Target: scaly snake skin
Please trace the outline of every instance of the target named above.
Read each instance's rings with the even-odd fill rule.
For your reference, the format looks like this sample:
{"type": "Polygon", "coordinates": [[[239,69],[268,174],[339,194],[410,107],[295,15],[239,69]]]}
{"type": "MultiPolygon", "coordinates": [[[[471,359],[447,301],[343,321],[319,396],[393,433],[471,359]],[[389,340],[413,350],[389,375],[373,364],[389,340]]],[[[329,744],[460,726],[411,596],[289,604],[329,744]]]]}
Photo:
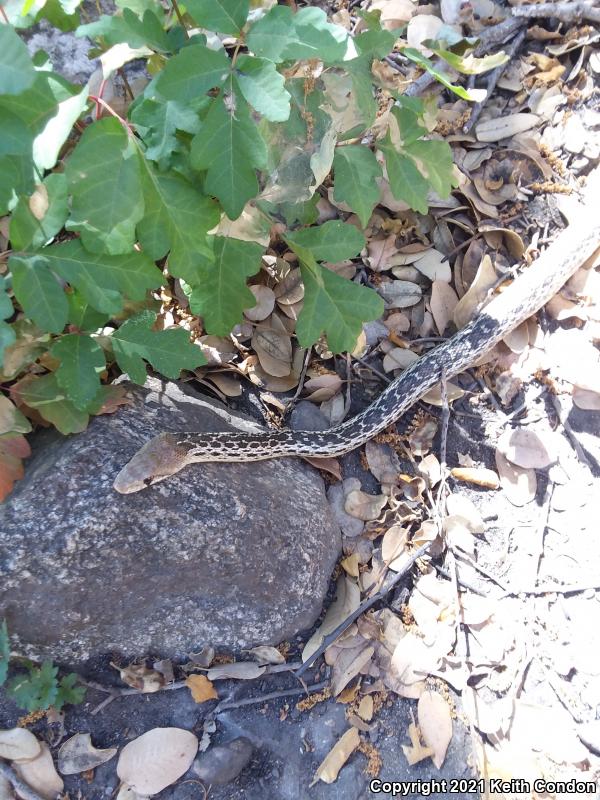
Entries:
{"type": "Polygon", "coordinates": [[[543,306],[600,245],[600,217],[596,199],[588,191],[588,202],[597,205],[594,211],[582,207],[581,213],[557,238],[548,249],[507,288],[498,295],[464,328],[402,372],[366,410],[340,425],[325,431],[297,431],[287,430],[252,434],[232,432],[216,433],[163,433],[149,441],[123,468],[114,482],[114,489],[124,494],[138,491],[179,471],[189,464],[208,461],[243,462],[290,456],[328,457],[341,455],[360,446],[394,422],[441,379],[443,372],[448,379],[474,363],[508,333],[543,306]]]}

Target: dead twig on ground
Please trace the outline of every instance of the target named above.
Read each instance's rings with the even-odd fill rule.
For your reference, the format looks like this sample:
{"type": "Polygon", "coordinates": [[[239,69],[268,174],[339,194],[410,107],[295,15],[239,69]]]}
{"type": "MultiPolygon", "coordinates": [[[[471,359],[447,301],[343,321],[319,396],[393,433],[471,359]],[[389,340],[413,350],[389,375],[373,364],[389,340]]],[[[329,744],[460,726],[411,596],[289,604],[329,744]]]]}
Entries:
{"type": "Polygon", "coordinates": [[[550,2],[512,7],[512,13],[513,17],[522,18],[556,18],[565,23],[575,23],[584,20],[588,20],[596,23],[600,23],[600,8],[593,2],[583,0],[579,2],[575,2],[568,0],[565,2],[550,2]]]}
{"type": "Polygon", "coordinates": [[[463,133],[468,133],[473,127],[478,120],[487,102],[491,96],[496,86],[498,81],[520,48],[526,36],[526,32],[524,29],[519,32],[506,50],[508,57],[505,62],[488,73],[486,81],[486,96],[483,101],[475,103],[471,111],[471,115],[469,119],[463,127],[463,133]]]}
{"type": "Polygon", "coordinates": [[[250,705],[254,705],[286,697],[293,696],[306,692],[308,694],[319,691],[329,686],[328,680],[308,686],[304,685],[289,689],[279,691],[275,691],[254,697],[249,697],[236,701],[221,701],[209,715],[213,717],[227,710],[231,710],[250,705]]]}
{"type": "Polygon", "coordinates": [[[20,797],[24,800],[43,800],[43,798],[18,777],[10,765],[1,760],[0,761],[0,776],[3,776],[19,794],[20,797]]]}
{"type": "Polygon", "coordinates": [[[374,595],[361,603],[358,608],[337,626],[332,633],[325,637],[321,645],[299,668],[294,674],[298,678],[305,673],[326,650],[334,642],[341,636],[354,621],[380,601],[393,589],[408,572],[419,558],[426,553],[432,542],[427,542],[416,550],[410,555],[406,564],[392,578],[385,586],[374,595]]]}

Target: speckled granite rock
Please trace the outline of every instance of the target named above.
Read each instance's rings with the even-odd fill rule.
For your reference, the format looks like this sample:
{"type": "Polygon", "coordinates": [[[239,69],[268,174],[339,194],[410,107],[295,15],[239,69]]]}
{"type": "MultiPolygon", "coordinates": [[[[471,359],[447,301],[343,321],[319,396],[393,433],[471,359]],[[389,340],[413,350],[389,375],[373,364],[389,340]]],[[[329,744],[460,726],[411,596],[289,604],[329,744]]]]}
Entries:
{"type": "MultiPolygon", "coordinates": [[[[163,430],[228,430],[228,413],[222,409],[217,417],[210,404],[172,385],[153,380],[144,389],[128,387],[133,403],[112,415],[95,418],[85,433],[66,438],[48,430],[39,436],[25,476],[0,511],[0,618],[6,615],[10,630],[27,653],[74,663],[100,653],[116,651],[133,657],[151,653],[177,658],[205,643],[232,648],[279,642],[310,626],[320,612],[328,581],[340,549],[340,535],[326,500],[322,481],[317,472],[295,458],[242,464],[197,464],[142,492],[121,496],[111,488],[115,474],[144,441],[163,430]]],[[[237,422],[255,430],[256,423],[237,422]]]]}

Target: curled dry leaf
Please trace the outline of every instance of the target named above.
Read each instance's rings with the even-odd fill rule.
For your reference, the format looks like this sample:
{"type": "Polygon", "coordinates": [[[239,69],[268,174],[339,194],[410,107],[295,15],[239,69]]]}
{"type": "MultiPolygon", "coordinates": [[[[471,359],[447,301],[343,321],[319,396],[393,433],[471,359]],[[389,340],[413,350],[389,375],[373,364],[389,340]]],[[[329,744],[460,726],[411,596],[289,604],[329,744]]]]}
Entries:
{"type": "Polygon", "coordinates": [[[249,650],[249,654],[260,664],[281,664],[285,663],[285,657],[275,647],[263,645],[264,646],[258,646],[249,650]]]}
{"type": "Polygon", "coordinates": [[[329,373],[312,378],[304,383],[304,388],[308,393],[306,399],[315,402],[322,402],[328,400],[339,392],[343,384],[342,380],[336,373],[329,373]]]}
{"type": "Polygon", "coordinates": [[[500,483],[505,492],[510,503],[516,506],[523,506],[530,502],[535,498],[537,491],[537,480],[535,470],[516,466],[506,459],[503,454],[496,450],[495,455],[495,459],[500,479],[500,483]]]}
{"type": "Polygon", "coordinates": [[[432,55],[432,51],[422,46],[422,42],[426,40],[435,40],[440,29],[444,25],[443,20],[436,16],[429,14],[420,14],[415,16],[409,21],[406,33],[407,40],[410,47],[416,48],[422,51],[424,55],[428,56],[432,55]]]}
{"type": "Polygon", "coordinates": [[[498,476],[493,470],[482,467],[456,467],[451,470],[451,475],[457,480],[483,487],[484,488],[497,489],[500,484],[498,476]]]}
{"type": "Polygon", "coordinates": [[[428,483],[430,487],[434,486],[441,480],[441,466],[436,454],[431,453],[422,459],[418,466],[418,470],[422,477],[424,477],[428,483]]]}
{"type": "Polygon", "coordinates": [[[40,753],[34,759],[14,764],[15,772],[28,786],[39,794],[45,800],[54,800],[64,789],[63,781],[56,771],[50,750],[46,743],[41,743],[40,753]]]}
{"type": "Polygon", "coordinates": [[[359,706],[357,710],[358,715],[366,722],[370,722],[373,716],[374,708],[374,704],[373,697],[369,695],[365,695],[361,700],[359,706]]]}
{"type": "Polygon", "coordinates": [[[360,743],[359,731],[355,728],[349,728],[339,740],[318,767],[311,785],[312,786],[320,780],[328,784],[333,783],[337,778],[340,771],[350,756],[356,749],[360,743]]]}
{"type": "Polygon", "coordinates": [[[236,662],[228,664],[223,664],[212,668],[208,670],[207,677],[211,680],[215,680],[229,678],[233,679],[250,680],[254,679],[263,674],[266,668],[253,662],[236,662]]]}
{"type": "Polygon", "coordinates": [[[304,297],[304,286],[302,280],[300,268],[295,268],[290,270],[286,276],[277,284],[274,290],[274,294],[278,304],[285,306],[291,306],[300,302],[304,297]]]}
{"type": "Polygon", "coordinates": [[[422,738],[426,746],[432,749],[431,757],[435,766],[440,769],[444,762],[448,746],[451,740],[453,727],[450,708],[445,700],[438,692],[430,691],[425,691],[418,700],[418,720],[422,738]]]}
{"type": "Polygon", "coordinates": [[[358,586],[353,580],[342,574],[337,578],[336,597],[328,609],[320,626],[313,634],[305,646],[302,653],[302,662],[307,661],[310,657],[321,645],[326,636],[332,632],[342,622],[360,606],[360,591],[358,586]]]}
{"type": "Polygon", "coordinates": [[[389,568],[395,571],[400,571],[406,562],[406,547],[409,530],[398,525],[392,525],[386,532],[383,538],[382,545],[382,558],[389,568]]]}
{"type": "Polygon", "coordinates": [[[218,694],[213,684],[205,675],[193,674],[187,677],[185,681],[186,685],[190,690],[193,699],[195,703],[200,704],[214,699],[218,699],[218,694]]]}
{"type": "Polygon", "coordinates": [[[27,761],[35,758],[40,754],[41,748],[40,743],[33,733],[26,729],[17,727],[12,729],[0,730],[0,757],[12,761],[27,761]]]}
{"type": "Polygon", "coordinates": [[[413,722],[409,725],[408,734],[411,742],[411,746],[402,745],[402,749],[409,765],[413,765],[433,755],[433,750],[422,743],[417,725],[413,722]]]}
{"type": "Polygon", "coordinates": [[[139,794],[146,795],[155,795],[175,782],[190,768],[198,748],[198,740],[194,734],[183,729],[171,727],[151,729],[129,743],[121,751],[117,766],[117,773],[121,781],[126,784],[139,794]]]}
{"type": "Polygon", "coordinates": [[[464,521],[467,528],[474,534],[483,534],[485,531],[485,524],[480,513],[472,501],[464,495],[455,492],[449,495],[447,499],[447,509],[449,514],[461,517],[464,521]]]}
{"type": "Polygon", "coordinates": [[[486,254],[482,258],[473,281],[471,285],[455,307],[453,314],[453,318],[457,328],[461,329],[473,318],[488,297],[491,288],[495,283],[497,279],[497,275],[491,260],[490,256],[486,254]]]}
{"type": "Polygon", "coordinates": [[[331,687],[332,695],[337,696],[350,682],[357,675],[370,663],[374,653],[374,646],[369,646],[363,641],[358,647],[346,649],[341,649],[334,663],[331,687]]]}
{"type": "Polygon", "coordinates": [[[150,669],[143,664],[131,664],[126,667],[122,668],[111,662],[112,667],[118,670],[122,681],[131,687],[136,689],[143,693],[152,693],[160,690],[164,686],[165,680],[163,675],[157,671],[150,669]]]}
{"type": "Polygon", "coordinates": [[[256,299],[256,303],[254,307],[244,310],[244,316],[252,321],[257,322],[265,320],[273,311],[275,304],[275,295],[272,289],[268,287],[259,284],[248,287],[256,299]]]}
{"type": "Polygon", "coordinates": [[[374,477],[382,484],[389,483],[394,483],[400,470],[400,465],[398,457],[389,445],[377,443],[369,439],[365,446],[365,454],[369,468],[374,477]]]}
{"type": "Polygon", "coordinates": [[[349,493],[346,498],[344,507],[346,512],[352,516],[364,521],[371,521],[377,519],[389,499],[384,495],[370,495],[360,490],[354,490],[349,493]]]}
{"type": "Polygon", "coordinates": [[[63,743],[58,754],[58,768],[61,773],[67,775],[80,773],[94,768],[112,759],[117,754],[118,748],[97,749],[92,745],[90,733],[78,733],[63,743]]]}
{"type": "Polygon", "coordinates": [[[437,431],[437,421],[431,418],[422,420],[417,429],[411,432],[408,439],[411,453],[416,456],[423,456],[427,454],[431,448],[433,440],[437,431]]]}
{"type": "MultiPolygon", "coordinates": [[[[441,384],[437,384],[422,396],[421,400],[431,405],[438,407],[442,407],[443,403],[442,397],[441,384]]],[[[464,396],[464,390],[452,382],[446,382],[446,394],[447,402],[450,403],[464,396]]]]}
{"type": "Polygon", "coordinates": [[[414,261],[415,268],[433,282],[440,281],[438,282],[449,283],[451,279],[451,268],[443,253],[436,249],[430,249],[414,261]]]}
{"type": "Polygon", "coordinates": [[[545,437],[545,441],[534,431],[522,428],[511,431],[507,431],[501,436],[497,446],[498,451],[509,461],[518,466],[528,469],[543,469],[556,462],[555,449],[550,437],[545,437]]]}

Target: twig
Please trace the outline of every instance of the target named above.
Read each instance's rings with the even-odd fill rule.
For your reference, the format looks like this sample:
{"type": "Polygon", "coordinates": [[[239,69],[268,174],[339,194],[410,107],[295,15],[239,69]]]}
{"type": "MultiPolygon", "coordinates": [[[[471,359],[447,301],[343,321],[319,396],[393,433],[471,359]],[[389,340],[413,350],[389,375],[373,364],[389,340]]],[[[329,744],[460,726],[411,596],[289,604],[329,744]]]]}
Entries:
{"type": "Polygon", "coordinates": [[[469,119],[463,127],[463,133],[468,133],[478,120],[486,103],[492,95],[498,81],[516,54],[524,40],[526,35],[526,30],[522,29],[517,35],[506,50],[508,57],[506,61],[494,69],[488,74],[486,82],[486,96],[484,100],[476,103],[472,108],[471,115],[469,119]]]}
{"type": "Polygon", "coordinates": [[[6,779],[19,794],[20,797],[24,800],[43,800],[43,798],[19,778],[10,765],[1,760],[0,761],[0,775],[6,779]]]}
{"type": "Polygon", "coordinates": [[[553,17],[565,23],[573,23],[586,19],[596,23],[600,23],[600,8],[594,5],[590,2],[575,2],[569,0],[566,2],[548,2],[535,5],[528,5],[513,7],[512,12],[513,17],[530,18],[548,18],[553,17]]]}
{"type": "Polygon", "coordinates": [[[181,12],[178,5],[177,0],[171,0],[172,5],[175,12],[180,25],[183,29],[187,38],[189,38],[189,33],[184,22],[181,12]]]}
{"type": "Polygon", "coordinates": [[[211,717],[219,714],[224,711],[238,708],[250,705],[259,704],[273,700],[304,693],[308,694],[319,691],[329,686],[329,681],[325,681],[308,686],[300,686],[293,688],[280,691],[275,691],[255,697],[244,698],[238,701],[224,701],[218,704],[210,714],[211,717]]]}
{"type": "Polygon", "coordinates": [[[388,383],[391,383],[392,381],[389,377],[374,367],[370,365],[363,359],[357,356],[353,356],[354,360],[362,364],[366,368],[383,380],[388,383]]]}
{"type": "Polygon", "coordinates": [[[527,595],[540,595],[554,593],[563,595],[568,594],[582,593],[588,591],[600,591],[600,582],[596,581],[591,581],[587,583],[564,585],[547,584],[528,589],[507,589],[504,594],[499,596],[498,600],[508,596],[517,596],[522,594],[527,595]]]}
{"type": "Polygon", "coordinates": [[[313,664],[325,651],[328,647],[340,637],[355,620],[384,598],[399,582],[408,572],[419,558],[426,553],[432,542],[427,542],[412,553],[409,557],[407,562],[392,578],[385,586],[374,595],[361,603],[357,609],[353,612],[328,635],[324,639],[321,645],[299,668],[294,674],[298,678],[308,670],[313,664]]]}
{"type": "Polygon", "coordinates": [[[312,345],[307,350],[298,383],[297,390],[285,409],[285,413],[288,414],[294,407],[303,389],[307,370],[309,365],[312,351],[312,345]]]}
{"type": "Polygon", "coordinates": [[[459,561],[461,560],[466,564],[494,583],[505,592],[507,592],[506,586],[495,576],[490,572],[481,566],[466,554],[461,553],[458,551],[454,551],[459,561]]]}

